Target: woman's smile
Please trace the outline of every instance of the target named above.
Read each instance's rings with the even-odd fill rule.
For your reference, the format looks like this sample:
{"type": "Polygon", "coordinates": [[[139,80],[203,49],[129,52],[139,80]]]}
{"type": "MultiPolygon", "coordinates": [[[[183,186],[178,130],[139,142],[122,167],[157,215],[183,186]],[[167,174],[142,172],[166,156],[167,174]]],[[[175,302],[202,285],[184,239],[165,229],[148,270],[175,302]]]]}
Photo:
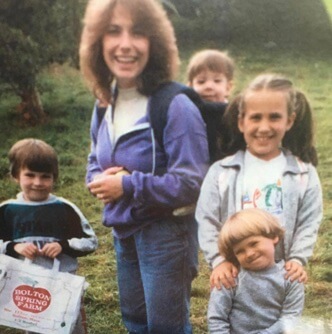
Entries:
{"type": "Polygon", "coordinates": [[[104,58],[107,66],[114,75],[120,88],[129,88],[137,86],[137,80],[143,71],[149,59],[150,45],[149,39],[134,25],[132,18],[128,10],[121,5],[117,5],[114,9],[110,19],[110,25],[104,36],[102,41],[104,58]]]}

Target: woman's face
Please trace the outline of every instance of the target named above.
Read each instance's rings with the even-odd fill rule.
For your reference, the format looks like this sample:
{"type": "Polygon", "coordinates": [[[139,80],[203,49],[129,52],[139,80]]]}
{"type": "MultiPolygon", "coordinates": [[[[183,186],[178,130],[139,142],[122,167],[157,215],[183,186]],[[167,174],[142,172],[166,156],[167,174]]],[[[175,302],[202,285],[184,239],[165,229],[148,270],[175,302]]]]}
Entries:
{"type": "Polygon", "coordinates": [[[111,15],[108,29],[102,39],[103,51],[103,57],[109,69],[113,74],[117,81],[118,86],[121,88],[129,88],[137,86],[137,79],[144,69],[149,59],[149,55],[150,43],[148,37],[135,25],[129,12],[126,8],[120,5],[116,5],[111,15]]]}

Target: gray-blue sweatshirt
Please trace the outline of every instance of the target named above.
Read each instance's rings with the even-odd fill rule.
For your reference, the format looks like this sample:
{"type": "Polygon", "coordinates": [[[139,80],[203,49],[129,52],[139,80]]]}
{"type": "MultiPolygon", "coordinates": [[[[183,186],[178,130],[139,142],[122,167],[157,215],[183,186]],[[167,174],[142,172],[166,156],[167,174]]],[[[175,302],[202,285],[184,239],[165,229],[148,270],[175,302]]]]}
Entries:
{"type": "Polygon", "coordinates": [[[208,309],[208,320],[209,332],[213,334],[281,334],[289,331],[295,327],[302,313],[304,302],[304,285],[296,281],[292,282],[285,280],[284,276],[286,272],[284,268],[284,260],[270,268],[260,271],[255,272],[246,270],[241,268],[237,281],[237,286],[229,290],[223,287],[220,291],[215,288],[211,293],[208,309]]]}
{"type": "MultiPolygon", "coordinates": [[[[302,162],[288,151],[284,151],[286,158],[286,166],[282,176],[283,191],[282,195],[285,235],[280,255],[276,253],[276,258],[285,260],[298,259],[304,266],[312,254],[317,236],[319,226],[322,220],[323,209],[322,202],[322,190],[317,172],[312,164],[302,162]]],[[[242,209],[242,189],[243,181],[244,151],[238,151],[235,155],[227,157],[213,164],[210,168],[203,182],[196,210],[196,217],[199,229],[199,243],[210,266],[214,268],[224,260],[219,254],[217,242],[219,233],[223,224],[229,216],[242,209]]]]}

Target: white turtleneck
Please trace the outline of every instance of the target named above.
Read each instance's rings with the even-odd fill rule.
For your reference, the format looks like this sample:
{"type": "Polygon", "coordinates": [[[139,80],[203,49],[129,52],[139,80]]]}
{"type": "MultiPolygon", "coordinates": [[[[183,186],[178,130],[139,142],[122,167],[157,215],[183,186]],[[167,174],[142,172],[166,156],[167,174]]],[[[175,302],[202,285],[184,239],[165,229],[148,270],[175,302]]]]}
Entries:
{"type": "Polygon", "coordinates": [[[130,88],[128,89],[119,89],[117,97],[113,121],[113,138],[116,140],[122,135],[130,130],[136,123],[136,122],[146,114],[147,108],[148,98],[138,92],[136,88],[130,88]]]}

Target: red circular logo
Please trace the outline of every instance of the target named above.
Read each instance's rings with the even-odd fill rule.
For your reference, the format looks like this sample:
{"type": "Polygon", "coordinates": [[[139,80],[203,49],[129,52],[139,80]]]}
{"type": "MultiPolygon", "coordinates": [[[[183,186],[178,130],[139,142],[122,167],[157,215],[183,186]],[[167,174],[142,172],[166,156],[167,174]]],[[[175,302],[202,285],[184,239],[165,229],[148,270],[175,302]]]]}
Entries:
{"type": "Polygon", "coordinates": [[[45,311],[49,306],[51,302],[51,295],[48,290],[40,287],[34,287],[27,285],[20,285],[15,288],[13,292],[13,300],[17,307],[23,311],[27,311],[33,313],[39,313],[45,311]]]}

